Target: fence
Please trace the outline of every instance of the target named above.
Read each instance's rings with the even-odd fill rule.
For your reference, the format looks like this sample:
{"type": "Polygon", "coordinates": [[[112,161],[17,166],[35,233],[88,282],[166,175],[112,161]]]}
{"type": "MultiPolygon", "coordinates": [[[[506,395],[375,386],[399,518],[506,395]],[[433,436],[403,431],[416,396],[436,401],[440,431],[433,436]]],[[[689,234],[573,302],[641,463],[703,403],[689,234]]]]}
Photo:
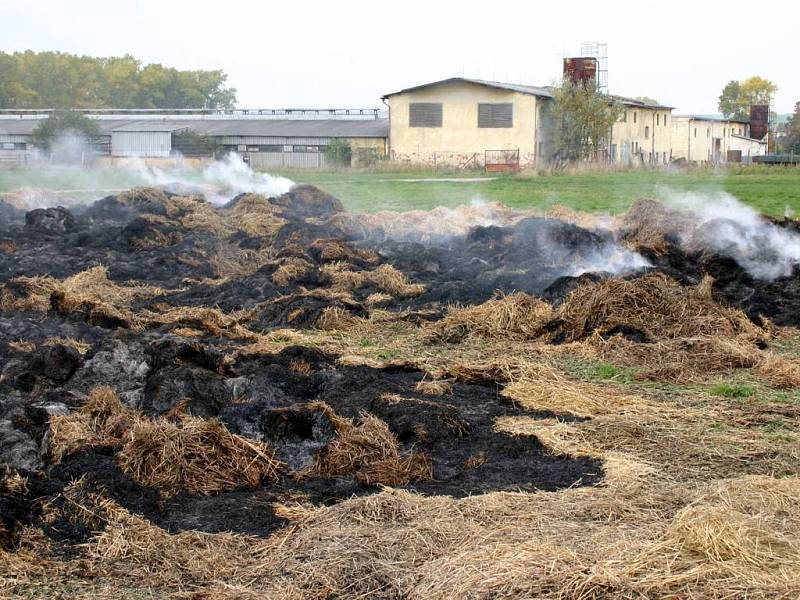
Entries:
{"type": "Polygon", "coordinates": [[[486,150],[484,163],[486,172],[503,172],[518,171],[520,168],[520,152],[518,148],[514,150],[486,150]]]}

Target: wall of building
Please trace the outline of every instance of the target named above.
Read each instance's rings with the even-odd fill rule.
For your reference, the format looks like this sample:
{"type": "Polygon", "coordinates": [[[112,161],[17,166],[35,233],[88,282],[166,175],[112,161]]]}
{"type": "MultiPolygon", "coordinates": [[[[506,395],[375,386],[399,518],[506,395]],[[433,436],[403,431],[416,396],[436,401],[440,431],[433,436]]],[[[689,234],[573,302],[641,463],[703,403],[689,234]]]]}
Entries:
{"type": "Polygon", "coordinates": [[[734,150],[739,149],[739,143],[734,141],[734,134],[747,131],[746,124],[729,121],[677,116],[673,118],[672,136],[673,158],[700,164],[714,164],[726,162],[728,150],[734,150]]]}
{"type": "Polygon", "coordinates": [[[653,108],[634,106],[624,106],[623,117],[613,126],[610,144],[611,161],[626,164],[668,164],[671,158],[672,142],[672,121],[671,110],[667,108],[653,108]]]}
{"type": "Polygon", "coordinates": [[[125,131],[114,131],[111,135],[111,152],[114,157],[169,157],[171,152],[171,131],[149,131],[145,132],[125,131]]]}
{"type": "Polygon", "coordinates": [[[743,163],[748,163],[753,156],[762,156],[767,154],[767,143],[749,138],[741,136],[735,134],[731,136],[730,143],[730,150],[741,152],[741,158],[743,163]]]}
{"type": "Polygon", "coordinates": [[[349,138],[352,150],[352,166],[358,167],[363,166],[368,166],[373,159],[385,159],[387,151],[387,140],[384,138],[349,138]]]}
{"type": "Polygon", "coordinates": [[[485,152],[489,150],[519,150],[521,164],[533,164],[537,159],[537,97],[517,92],[491,88],[466,82],[455,82],[393,95],[388,98],[390,109],[390,130],[389,139],[390,157],[395,160],[429,164],[483,164],[485,152]],[[478,103],[513,103],[513,126],[509,128],[478,128],[478,103]],[[413,102],[440,102],[443,106],[441,127],[410,127],[409,122],[409,105],[413,102]]]}

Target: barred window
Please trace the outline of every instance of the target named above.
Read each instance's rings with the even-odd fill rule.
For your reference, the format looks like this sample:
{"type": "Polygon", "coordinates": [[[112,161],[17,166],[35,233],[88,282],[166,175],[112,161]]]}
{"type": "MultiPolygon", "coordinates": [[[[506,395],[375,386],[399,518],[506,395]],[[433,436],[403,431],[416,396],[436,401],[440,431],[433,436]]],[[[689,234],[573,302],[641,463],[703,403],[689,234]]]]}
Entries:
{"type": "Polygon", "coordinates": [[[443,117],[442,103],[418,102],[412,102],[409,106],[409,127],[442,127],[443,117]]]}
{"type": "Polygon", "coordinates": [[[513,103],[478,103],[478,128],[509,128],[513,127],[513,103]]]}

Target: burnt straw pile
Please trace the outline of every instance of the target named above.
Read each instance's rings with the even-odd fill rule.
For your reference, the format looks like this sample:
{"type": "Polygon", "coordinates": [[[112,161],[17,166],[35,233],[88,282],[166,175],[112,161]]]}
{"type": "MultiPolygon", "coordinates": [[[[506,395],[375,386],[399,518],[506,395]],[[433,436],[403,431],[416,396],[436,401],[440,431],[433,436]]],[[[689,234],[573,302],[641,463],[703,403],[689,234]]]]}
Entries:
{"type": "MultiPolygon", "coordinates": [[[[278,198],[242,193],[224,206],[154,188],[139,188],[83,206],[22,209],[0,201],[0,548],[0,561],[18,581],[40,578],[33,557],[46,555],[51,575],[78,580],[77,560],[92,578],[148,571],[168,591],[211,589],[221,580],[251,582],[254,565],[282,573],[259,592],[293,591],[297,597],[340,597],[363,593],[386,597],[436,597],[449,587],[415,562],[416,578],[403,579],[389,567],[424,559],[390,556],[348,574],[335,559],[323,574],[303,570],[324,556],[309,545],[315,527],[340,528],[340,546],[314,535],[343,557],[354,551],[355,530],[392,512],[391,522],[426,522],[427,548],[446,574],[449,549],[477,536],[486,515],[512,515],[540,490],[572,495],[574,514],[589,507],[589,496],[644,512],[644,500],[611,500],[623,473],[644,475],[661,457],[652,445],[642,465],[614,453],[625,443],[592,446],[587,440],[619,408],[628,420],[646,413],[656,429],[666,413],[647,413],[653,403],[602,385],[574,380],[559,364],[564,355],[635,369],[634,379],[687,383],[743,368],[775,390],[800,385],[800,365],[772,349],[785,327],[800,325],[800,271],[784,243],[797,235],[795,221],[743,223],[642,200],[621,217],[601,219],[564,210],[538,213],[487,206],[426,213],[359,215],[346,212],[339,200],[311,186],[297,186],[278,198]],[[241,562],[230,573],[216,572],[227,553],[241,562]],[[462,503],[474,497],[494,499],[482,508],[462,503]],[[565,434],[580,430],[583,442],[565,441],[565,434]],[[439,514],[441,532],[427,522],[439,514]],[[166,567],[170,559],[193,567],[166,567]]],[[[647,593],[658,568],[651,549],[639,548],[640,573],[607,570],[593,585],[635,595],[647,593]]],[[[525,553],[556,570],[577,559],[526,544],[527,550],[497,547],[492,556],[525,553]]],[[[734,500],[711,493],[663,535],[682,536],[689,518],[705,518],[704,507],[734,500]]],[[[545,594],[577,579],[535,577],[543,589],[502,590],[507,596],[545,594]]],[[[654,529],[642,536],[666,552],[668,542],[654,529]]],[[[376,528],[360,538],[372,548],[381,542],[376,528]]],[[[673,518],[674,509],[651,509],[652,518],[673,518]]],[[[597,597],[592,590],[575,588],[574,597],[597,597]]],[[[404,548],[400,533],[382,533],[404,548]]],[[[602,515],[607,524],[626,517],[602,515]]],[[[477,562],[483,550],[469,547],[477,562]]]]}

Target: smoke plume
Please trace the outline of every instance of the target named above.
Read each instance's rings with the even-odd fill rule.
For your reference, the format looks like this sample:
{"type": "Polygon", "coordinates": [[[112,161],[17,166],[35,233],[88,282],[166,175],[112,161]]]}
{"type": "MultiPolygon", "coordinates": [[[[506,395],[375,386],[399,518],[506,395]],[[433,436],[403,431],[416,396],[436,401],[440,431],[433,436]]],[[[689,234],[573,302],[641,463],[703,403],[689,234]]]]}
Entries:
{"type": "Polygon", "coordinates": [[[679,231],[681,242],[691,249],[710,251],[734,259],[753,277],[768,280],[789,276],[800,262],[800,236],[795,232],[775,225],[749,206],[743,204],[729,194],[722,192],[712,194],[678,193],[671,192],[665,195],[670,205],[691,216],[694,222],[693,227],[679,231]]]}

